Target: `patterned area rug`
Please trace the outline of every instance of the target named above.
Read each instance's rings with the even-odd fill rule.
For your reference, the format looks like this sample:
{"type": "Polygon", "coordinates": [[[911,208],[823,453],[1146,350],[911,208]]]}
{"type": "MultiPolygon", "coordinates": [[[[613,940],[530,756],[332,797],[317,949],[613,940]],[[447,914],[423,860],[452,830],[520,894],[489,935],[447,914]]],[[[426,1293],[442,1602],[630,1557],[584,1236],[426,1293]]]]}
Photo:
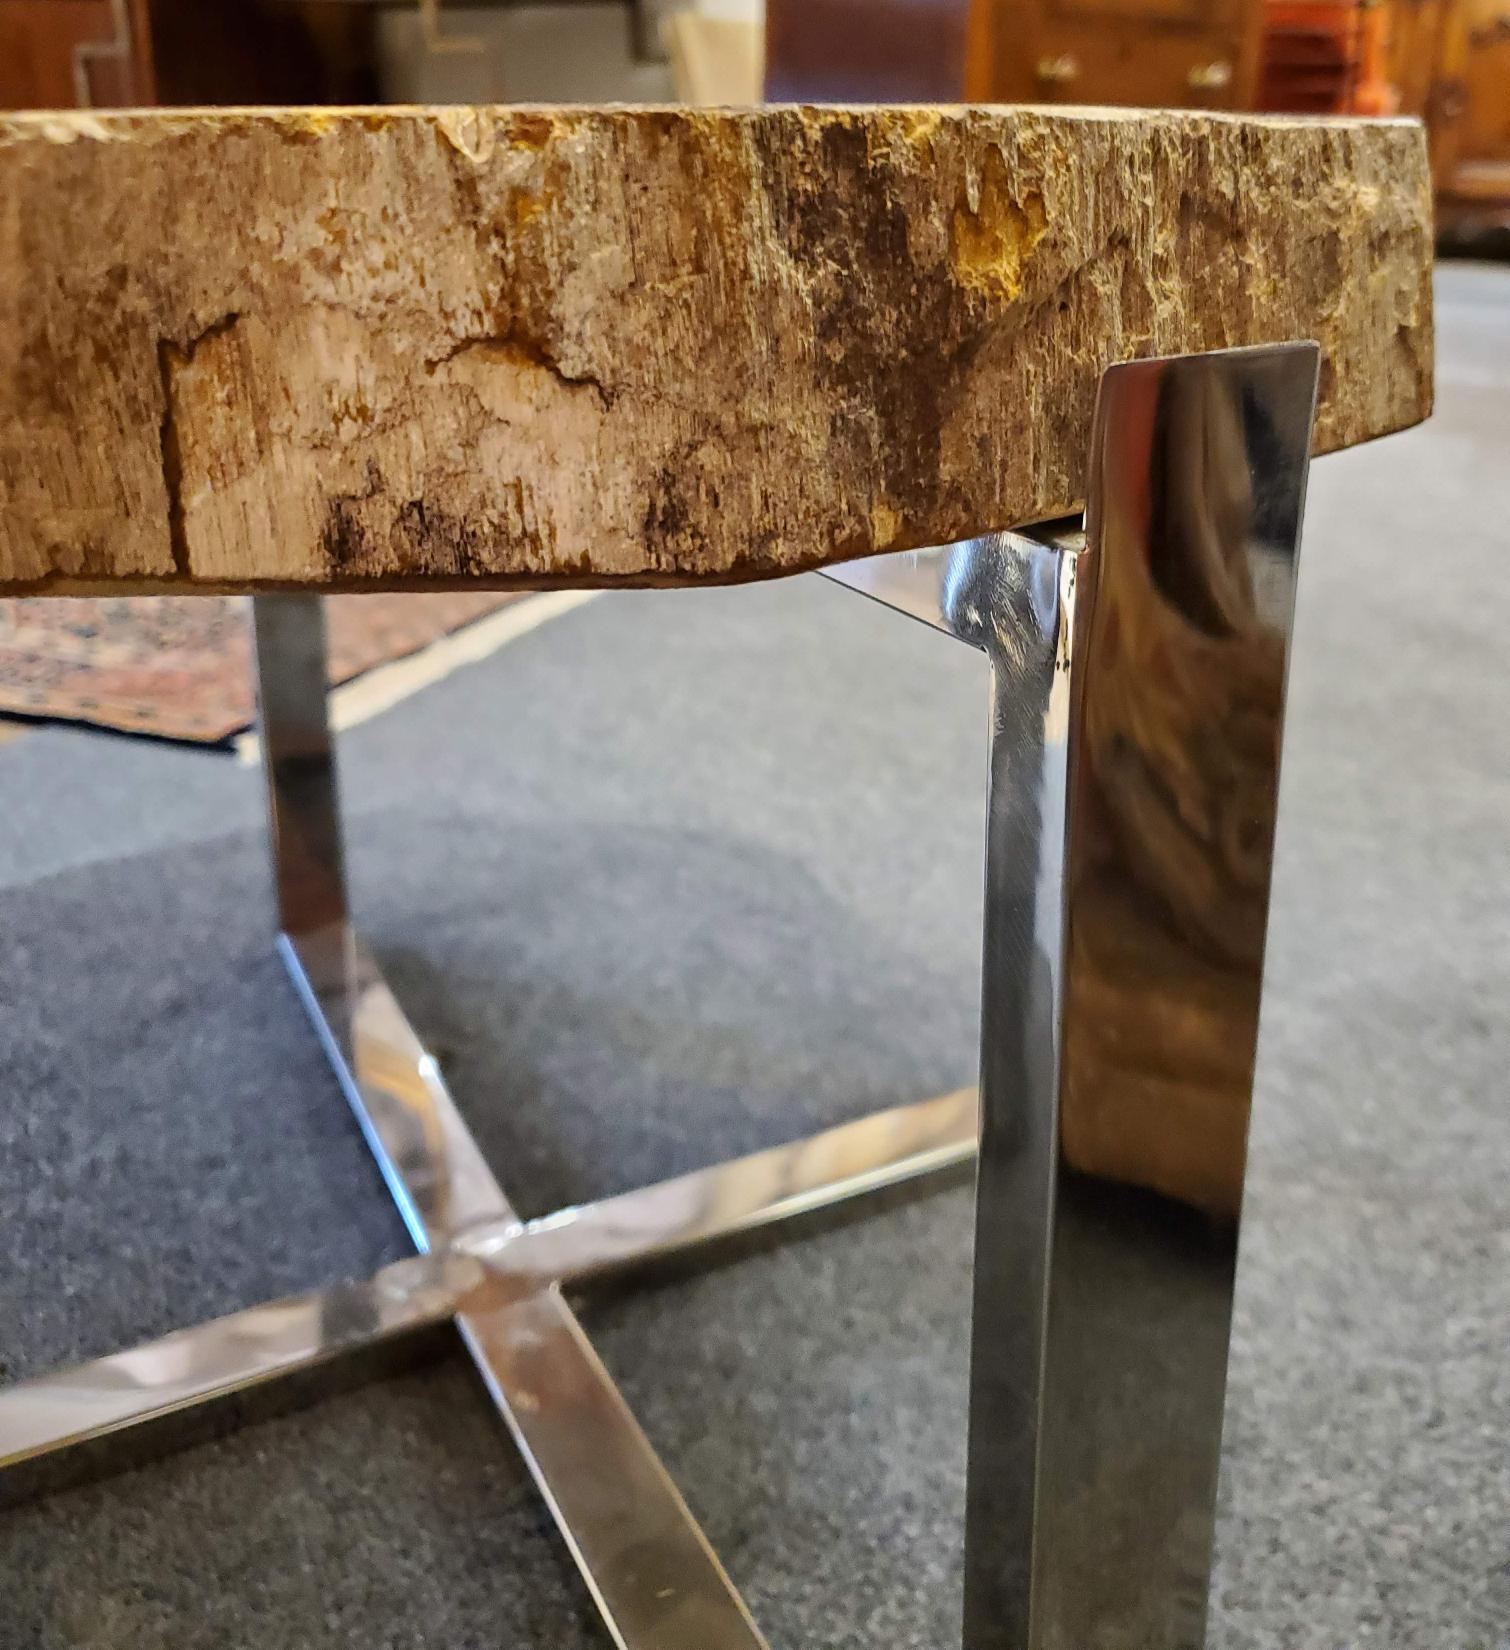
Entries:
{"type": "MultiPolygon", "coordinates": [[[[205,744],[223,744],[251,724],[256,713],[247,597],[156,597],[142,598],[0,600],[0,714],[77,721],[121,731],[205,744]]],[[[350,595],[328,598],[331,684],[336,685],[422,648],[522,597],[511,593],[350,595]]]]}

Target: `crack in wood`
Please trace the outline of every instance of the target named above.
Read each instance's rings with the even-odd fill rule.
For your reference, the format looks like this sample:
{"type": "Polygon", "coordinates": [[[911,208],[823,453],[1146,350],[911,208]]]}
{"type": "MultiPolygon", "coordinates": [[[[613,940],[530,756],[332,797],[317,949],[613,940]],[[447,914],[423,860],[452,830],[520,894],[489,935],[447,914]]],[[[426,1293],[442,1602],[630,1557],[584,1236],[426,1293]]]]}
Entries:
{"type": "Polygon", "coordinates": [[[162,400],[159,440],[161,470],[167,499],[167,528],[174,571],[185,579],[193,577],[186,529],[183,493],[183,456],[177,414],[177,379],[182,370],[192,363],[201,345],[210,339],[226,334],[241,318],[238,312],[232,311],[220,316],[181,345],[169,338],[158,338],[157,361],[162,400]]]}

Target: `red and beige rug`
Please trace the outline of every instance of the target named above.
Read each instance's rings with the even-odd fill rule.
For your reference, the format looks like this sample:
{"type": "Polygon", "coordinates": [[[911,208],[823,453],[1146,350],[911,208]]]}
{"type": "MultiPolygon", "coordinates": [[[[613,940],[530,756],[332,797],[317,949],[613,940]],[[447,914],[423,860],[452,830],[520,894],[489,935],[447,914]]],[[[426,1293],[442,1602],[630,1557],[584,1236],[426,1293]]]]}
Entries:
{"type": "MultiPolygon", "coordinates": [[[[76,721],[115,730],[204,744],[224,744],[253,723],[255,710],[248,599],[233,597],[0,599],[0,715],[76,721]]],[[[327,598],[332,686],[414,653],[512,603],[532,598],[504,593],[454,594],[349,595],[327,598]]]]}

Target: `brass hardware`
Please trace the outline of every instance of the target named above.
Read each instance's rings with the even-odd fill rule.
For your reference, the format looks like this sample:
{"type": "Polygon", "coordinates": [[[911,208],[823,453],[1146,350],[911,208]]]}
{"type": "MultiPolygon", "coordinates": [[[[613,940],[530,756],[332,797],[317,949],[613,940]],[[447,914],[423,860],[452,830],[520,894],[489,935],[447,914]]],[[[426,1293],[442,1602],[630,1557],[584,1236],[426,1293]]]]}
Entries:
{"type": "Polygon", "coordinates": [[[1198,90],[1218,90],[1226,88],[1232,81],[1232,64],[1225,60],[1217,60],[1192,67],[1187,78],[1189,87],[1198,90]]]}
{"type": "Polygon", "coordinates": [[[1074,57],[1068,54],[1061,54],[1057,56],[1040,58],[1036,67],[1036,76],[1039,81],[1051,84],[1062,84],[1072,81],[1078,77],[1080,70],[1078,62],[1074,57]]]}

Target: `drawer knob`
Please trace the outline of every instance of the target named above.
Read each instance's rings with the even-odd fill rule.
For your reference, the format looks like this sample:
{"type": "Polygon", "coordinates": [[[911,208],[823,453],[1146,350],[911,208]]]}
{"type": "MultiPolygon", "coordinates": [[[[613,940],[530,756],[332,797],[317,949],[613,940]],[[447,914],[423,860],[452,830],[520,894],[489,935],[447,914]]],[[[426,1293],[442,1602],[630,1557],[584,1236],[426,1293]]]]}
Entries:
{"type": "Polygon", "coordinates": [[[1078,61],[1070,54],[1061,54],[1057,56],[1039,58],[1036,68],[1036,75],[1039,81],[1051,84],[1062,84],[1072,81],[1078,77],[1080,71],[1078,61]]]}
{"type": "Polygon", "coordinates": [[[1232,78],[1232,64],[1225,60],[1217,60],[1192,67],[1187,76],[1189,87],[1198,90],[1220,90],[1230,85],[1232,78]]]}

